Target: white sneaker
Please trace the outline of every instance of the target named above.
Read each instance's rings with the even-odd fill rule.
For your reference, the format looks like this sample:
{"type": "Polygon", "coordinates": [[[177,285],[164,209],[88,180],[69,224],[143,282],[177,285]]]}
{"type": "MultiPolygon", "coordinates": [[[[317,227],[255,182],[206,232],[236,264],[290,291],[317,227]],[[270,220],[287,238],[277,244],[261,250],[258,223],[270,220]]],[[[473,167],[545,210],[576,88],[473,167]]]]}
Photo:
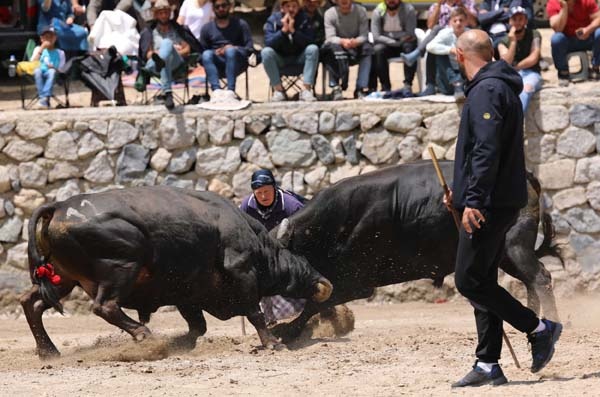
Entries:
{"type": "Polygon", "coordinates": [[[235,92],[231,90],[227,89],[223,91],[225,91],[224,97],[231,101],[237,101],[239,100],[235,92]]]}
{"type": "Polygon", "coordinates": [[[271,102],[281,102],[286,100],[286,97],[284,92],[275,90],[271,98],[271,102]]]}
{"type": "Polygon", "coordinates": [[[308,102],[312,102],[317,100],[313,94],[314,93],[310,90],[304,89],[306,90],[302,90],[300,94],[300,100],[303,101],[308,102]]]}

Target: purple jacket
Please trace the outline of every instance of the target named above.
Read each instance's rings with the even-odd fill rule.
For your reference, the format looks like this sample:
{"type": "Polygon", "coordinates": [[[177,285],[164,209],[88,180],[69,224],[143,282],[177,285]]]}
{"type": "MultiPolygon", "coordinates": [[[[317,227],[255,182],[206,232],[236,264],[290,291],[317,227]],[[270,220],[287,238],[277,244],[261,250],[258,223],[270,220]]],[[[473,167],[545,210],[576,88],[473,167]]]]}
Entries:
{"type": "Polygon", "coordinates": [[[252,194],[246,197],[242,202],[239,208],[260,222],[269,230],[273,229],[276,226],[284,219],[290,216],[302,208],[303,208],[303,204],[292,195],[279,188],[276,188],[276,196],[274,204],[266,210],[260,208],[254,195],[252,194]]]}

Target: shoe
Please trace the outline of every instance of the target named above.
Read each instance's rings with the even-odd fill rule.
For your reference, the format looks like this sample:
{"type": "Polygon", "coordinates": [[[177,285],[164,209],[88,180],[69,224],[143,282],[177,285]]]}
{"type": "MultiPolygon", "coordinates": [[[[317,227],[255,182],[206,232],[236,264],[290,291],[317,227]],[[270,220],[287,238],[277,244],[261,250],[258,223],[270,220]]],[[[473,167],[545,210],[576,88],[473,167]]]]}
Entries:
{"type": "Polygon", "coordinates": [[[284,92],[275,90],[271,98],[271,102],[282,102],[286,100],[286,96],[284,92]]]}
{"type": "Polygon", "coordinates": [[[426,96],[435,95],[436,93],[436,88],[434,85],[430,84],[428,84],[424,90],[418,95],[419,97],[426,96]]]}
{"type": "Polygon", "coordinates": [[[409,53],[401,53],[400,56],[403,60],[404,63],[409,67],[413,66],[417,61],[420,55],[420,53],[419,49],[416,49],[409,53]]]}
{"type": "Polygon", "coordinates": [[[339,101],[344,99],[343,96],[343,94],[341,88],[338,86],[334,86],[332,92],[332,100],[335,101],[339,101]]]}
{"type": "Polygon", "coordinates": [[[354,99],[363,99],[367,97],[369,93],[369,92],[362,89],[358,89],[354,91],[354,99]]]}
{"type": "Polygon", "coordinates": [[[412,94],[412,84],[407,83],[406,82],[403,86],[402,90],[408,93],[412,94]]]}
{"type": "Polygon", "coordinates": [[[471,371],[461,379],[451,385],[452,388],[463,387],[473,387],[487,385],[499,386],[508,382],[499,364],[493,365],[492,370],[488,373],[477,366],[477,360],[471,371]]]}
{"type": "Polygon", "coordinates": [[[173,109],[175,105],[174,104],[173,95],[171,91],[165,93],[165,106],[168,110],[172,110],[173,109]]]}
{"type": "Polygon", "coordinates": [[[312,91],[306,89],[301,91],[299,99],[302,101],[307,102],[313,102],[317,100],[312,91]]]}
{"type": "Polygon", "coordinates": [[[163,59],[156,53],[153,53],[151,57],[155,64],[156,72],[159,73],[160,73],[163,68],[165,67],[165,63],[163,59]]]}
{"type": "Polygon", "coordinates": [[[551,321],[546,319],[542,319],[547,328],[543,331],[532,333],[527,336],[529,343],[531,344],[532,358],[531,372],[535,373],[541,370],[549,363],[553,356],[555,348],[554,347],[560,336],[563,328],[562,324],[551,321]]]}
{"type": "Polygon", "coordinates": [[[559,71],[558,74],[558,83],[559,87],[567,87],[569,84],[570,80],[570,76],[568,71],[559,71]]]}
{"type": "Polygon", "coordinates": [[[46,110],[50,108],[49,101],[47,97],[42,97],[44,98],[40,98],[37,107],[37,109],[44,110],[46,110]]]}
{"type": "Polygon", "coordinates": [[[465,101],[466,97],[464,93],[463,87],[462,83],[456,83],[452,86],[454,86],[454,91],[453,95],[455,100],[457,103],[461,103],[465,101]]]}
{"type": "Polygon", "coordinates": [[[596,66],[597,67],[592,67],[589,74],[589,80],[595,81],[599,81],[600,79],[600,67],[596,66]]]}

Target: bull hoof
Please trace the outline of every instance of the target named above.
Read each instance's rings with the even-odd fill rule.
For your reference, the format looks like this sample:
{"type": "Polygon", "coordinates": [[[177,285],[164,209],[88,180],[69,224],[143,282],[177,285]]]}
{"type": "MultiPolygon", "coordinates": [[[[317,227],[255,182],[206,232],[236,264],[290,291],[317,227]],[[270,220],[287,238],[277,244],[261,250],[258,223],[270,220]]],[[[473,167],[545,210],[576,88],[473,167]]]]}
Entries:
{"type": "Polygon", "coordinates": [[[170,343],[174,348],[188,351],[193,350],[196,346],[198,336],[191,336],[187,334],[179,336],[173,338],[170,343]]]}
{"type": "Polygon", "coordinates": [[[136,342],[140,342],[151,336],[151,333],[148,328],[144,327],[139,327],[141,328],[136,329],[133,334],[133,337],[136,342]]]}
{"type": "Polygon", "coordinates": [[[299,337],[301,333],[301,329],[293,326],[288,323],[281,323],[271,328],[271,332],[284,343],[288,343],[295,340],[299,337]]]}
{"type": "Polygon", "coordinates": [[[280,351],[287,350],[287,346],[285,344],[281,343],[277,343],[273,345],[272,345],[271,349],[276,351],[280,351]]]}
{"type": "Polygon", "coordinates": [[[43,360],[49,360],[54,359],[60,357],[60,352],[54,347],[52,348],[39,348],[37,349],[37,353],[40,359],[43,360]]]}

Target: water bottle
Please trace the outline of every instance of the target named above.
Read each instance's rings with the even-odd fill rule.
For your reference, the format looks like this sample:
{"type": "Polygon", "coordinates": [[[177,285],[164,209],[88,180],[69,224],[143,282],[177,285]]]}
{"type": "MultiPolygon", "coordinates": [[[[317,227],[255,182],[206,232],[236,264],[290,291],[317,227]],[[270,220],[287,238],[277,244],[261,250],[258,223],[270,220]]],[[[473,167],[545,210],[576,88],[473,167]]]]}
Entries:
{"type": "Polygon", "coordinates": [[[16,66],[17,64],[16,59],[14,55],[10,55],[8,70],[8,74],[11,78],[16,76],[16,66]]]}

